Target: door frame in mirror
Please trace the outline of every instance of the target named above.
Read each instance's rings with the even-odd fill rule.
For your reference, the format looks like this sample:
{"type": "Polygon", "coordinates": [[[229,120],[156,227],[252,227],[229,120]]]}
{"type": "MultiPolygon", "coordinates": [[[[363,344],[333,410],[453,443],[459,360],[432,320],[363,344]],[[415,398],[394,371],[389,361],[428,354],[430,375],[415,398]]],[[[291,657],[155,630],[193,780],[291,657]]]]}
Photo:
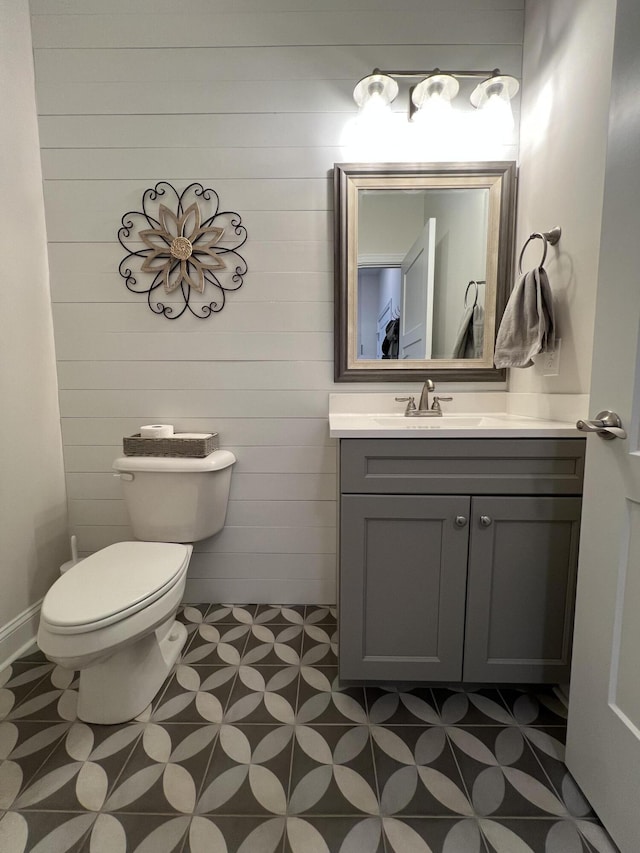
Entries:
{"type": "Polygon", "coordinates": [[[493,367],[493,354],[497,329],[506,304],[512,272],[516,190],[516,164],[513,160],[469,163],[335,163],[334,168],[334,248],[335,282],[334,323],[335,338],[334,377],[336,382],[418,381],[427,373],[433,378],[445,381],[505,381],[506,370],[493,367]],[[491,345],[483,359],[365,360],[356,358],[357,320],[357,305],[358,189],[453,189],[485,188],[489,190],[489,204],[485,306],[488,316],[485,328],[485,338],[491,345]]]}

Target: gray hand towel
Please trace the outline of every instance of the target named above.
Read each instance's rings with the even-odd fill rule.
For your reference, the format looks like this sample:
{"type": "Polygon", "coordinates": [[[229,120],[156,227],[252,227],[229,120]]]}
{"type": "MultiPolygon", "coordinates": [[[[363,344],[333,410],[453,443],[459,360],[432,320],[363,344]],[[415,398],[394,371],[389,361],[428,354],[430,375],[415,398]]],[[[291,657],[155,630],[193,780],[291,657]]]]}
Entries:
{"type": "Polygon", "coordinates": [[[467,347],[467,343],[471,333],[472,327],[474,306],[470,306],[465,308],[457,333],[452,354],[452,358],[456,359],[461,358],[466,358],[465,354],[467,347]]]}
{"type": "Polygon", "coordinates": [[[496,367],[529,367],[533,365],[532,356],[542,352],[554,351],[555,343],[555,327],[552,295],[545,269],[540,267],[523,274],[516,284],[508,301],[497,335],[494,362],[496,367]]]}
{"type": "Polygon", "coordinates": [[[482,358],[484,354],[484,310],[480,305],[475,305],[472,324],[473,341],[472,344],[472,355],[467,356],[473,358],[482,358]]]}
{"type": "Polygon", "coordinates": [[[458,330],[451,358],[482,358],[483,354],[484,320],[484,310],[480,305],[466,307],[458,330]]]}

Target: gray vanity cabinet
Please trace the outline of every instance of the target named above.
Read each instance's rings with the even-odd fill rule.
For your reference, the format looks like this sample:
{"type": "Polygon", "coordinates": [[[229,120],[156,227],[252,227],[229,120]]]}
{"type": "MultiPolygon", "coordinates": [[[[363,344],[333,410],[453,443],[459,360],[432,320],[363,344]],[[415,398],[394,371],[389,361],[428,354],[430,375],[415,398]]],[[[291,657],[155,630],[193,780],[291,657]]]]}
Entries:
{"type": "Polygon", "coordinates": [[[569,672],[578,548],[581,499],[574,497],[485,497],[473,497],[472,504],[466,602],[465,643],[463,661],[463,680],[469,682],[543,682],[560,683],[568,680],[569,672]]]}
{"type": "Polygon", "coordinates": [[[345,494],[341,503],[340,639],[340,670],[342,678],[370,678],[459,680],[464,638],[465,601],[468,541],[467,530],[454,524],[456,517],[468,518],[470,498],[457,496],[371,495],[345,494]]]}
{"type": "Polygon", "coordinates": [[[428,439],[345,439],[341,440],[340,577],[339,593],[340,677],[344,680],[506,682],[556,682],[568,679],[585,440],[580,439],[428,439]]]}

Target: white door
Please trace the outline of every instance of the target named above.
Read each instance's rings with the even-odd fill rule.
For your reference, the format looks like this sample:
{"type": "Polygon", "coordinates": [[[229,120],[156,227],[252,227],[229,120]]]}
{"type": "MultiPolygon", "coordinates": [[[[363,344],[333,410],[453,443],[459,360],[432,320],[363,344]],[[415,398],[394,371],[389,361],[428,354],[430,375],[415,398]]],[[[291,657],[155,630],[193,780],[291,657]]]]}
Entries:
{"type": "Polygon", "coordinates": [[[630,438],[606,441],[591,433],[588,439],[573,661],[571,680],[566,761],[575,778],[623,853],[637,853],[640,848],[640,565],[640,451],[638,438],[640,417],[640,98],[640,70],[637,45],[640,34],[640,4],[635,0],[618,0],[611,104],[591,390],[591,419],[602,409],[617,411],[630,438]]]}
{"type": "Polygon", "coordinates": [[[435,218],[430,218],[402,262],[401,305],[399,355],[400,359],[420,359],[431,358],[432,346],[433,293],[434,279],[435,247],[435,218]]]}

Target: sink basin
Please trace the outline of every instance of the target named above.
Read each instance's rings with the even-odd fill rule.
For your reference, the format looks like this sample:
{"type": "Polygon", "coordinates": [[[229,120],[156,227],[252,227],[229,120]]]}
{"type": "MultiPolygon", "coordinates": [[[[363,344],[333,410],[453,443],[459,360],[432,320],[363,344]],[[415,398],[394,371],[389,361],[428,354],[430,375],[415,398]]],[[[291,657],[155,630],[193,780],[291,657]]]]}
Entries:
{"type": "Polygon", "coordinates": [[[451,415],[439,417],[406,417],[403,415],[392,415],[374,418],[375,423],[383,427],[395,429],[443,429],[475,427],[480,425],[483,419],[482,416],[451,415]]]}

